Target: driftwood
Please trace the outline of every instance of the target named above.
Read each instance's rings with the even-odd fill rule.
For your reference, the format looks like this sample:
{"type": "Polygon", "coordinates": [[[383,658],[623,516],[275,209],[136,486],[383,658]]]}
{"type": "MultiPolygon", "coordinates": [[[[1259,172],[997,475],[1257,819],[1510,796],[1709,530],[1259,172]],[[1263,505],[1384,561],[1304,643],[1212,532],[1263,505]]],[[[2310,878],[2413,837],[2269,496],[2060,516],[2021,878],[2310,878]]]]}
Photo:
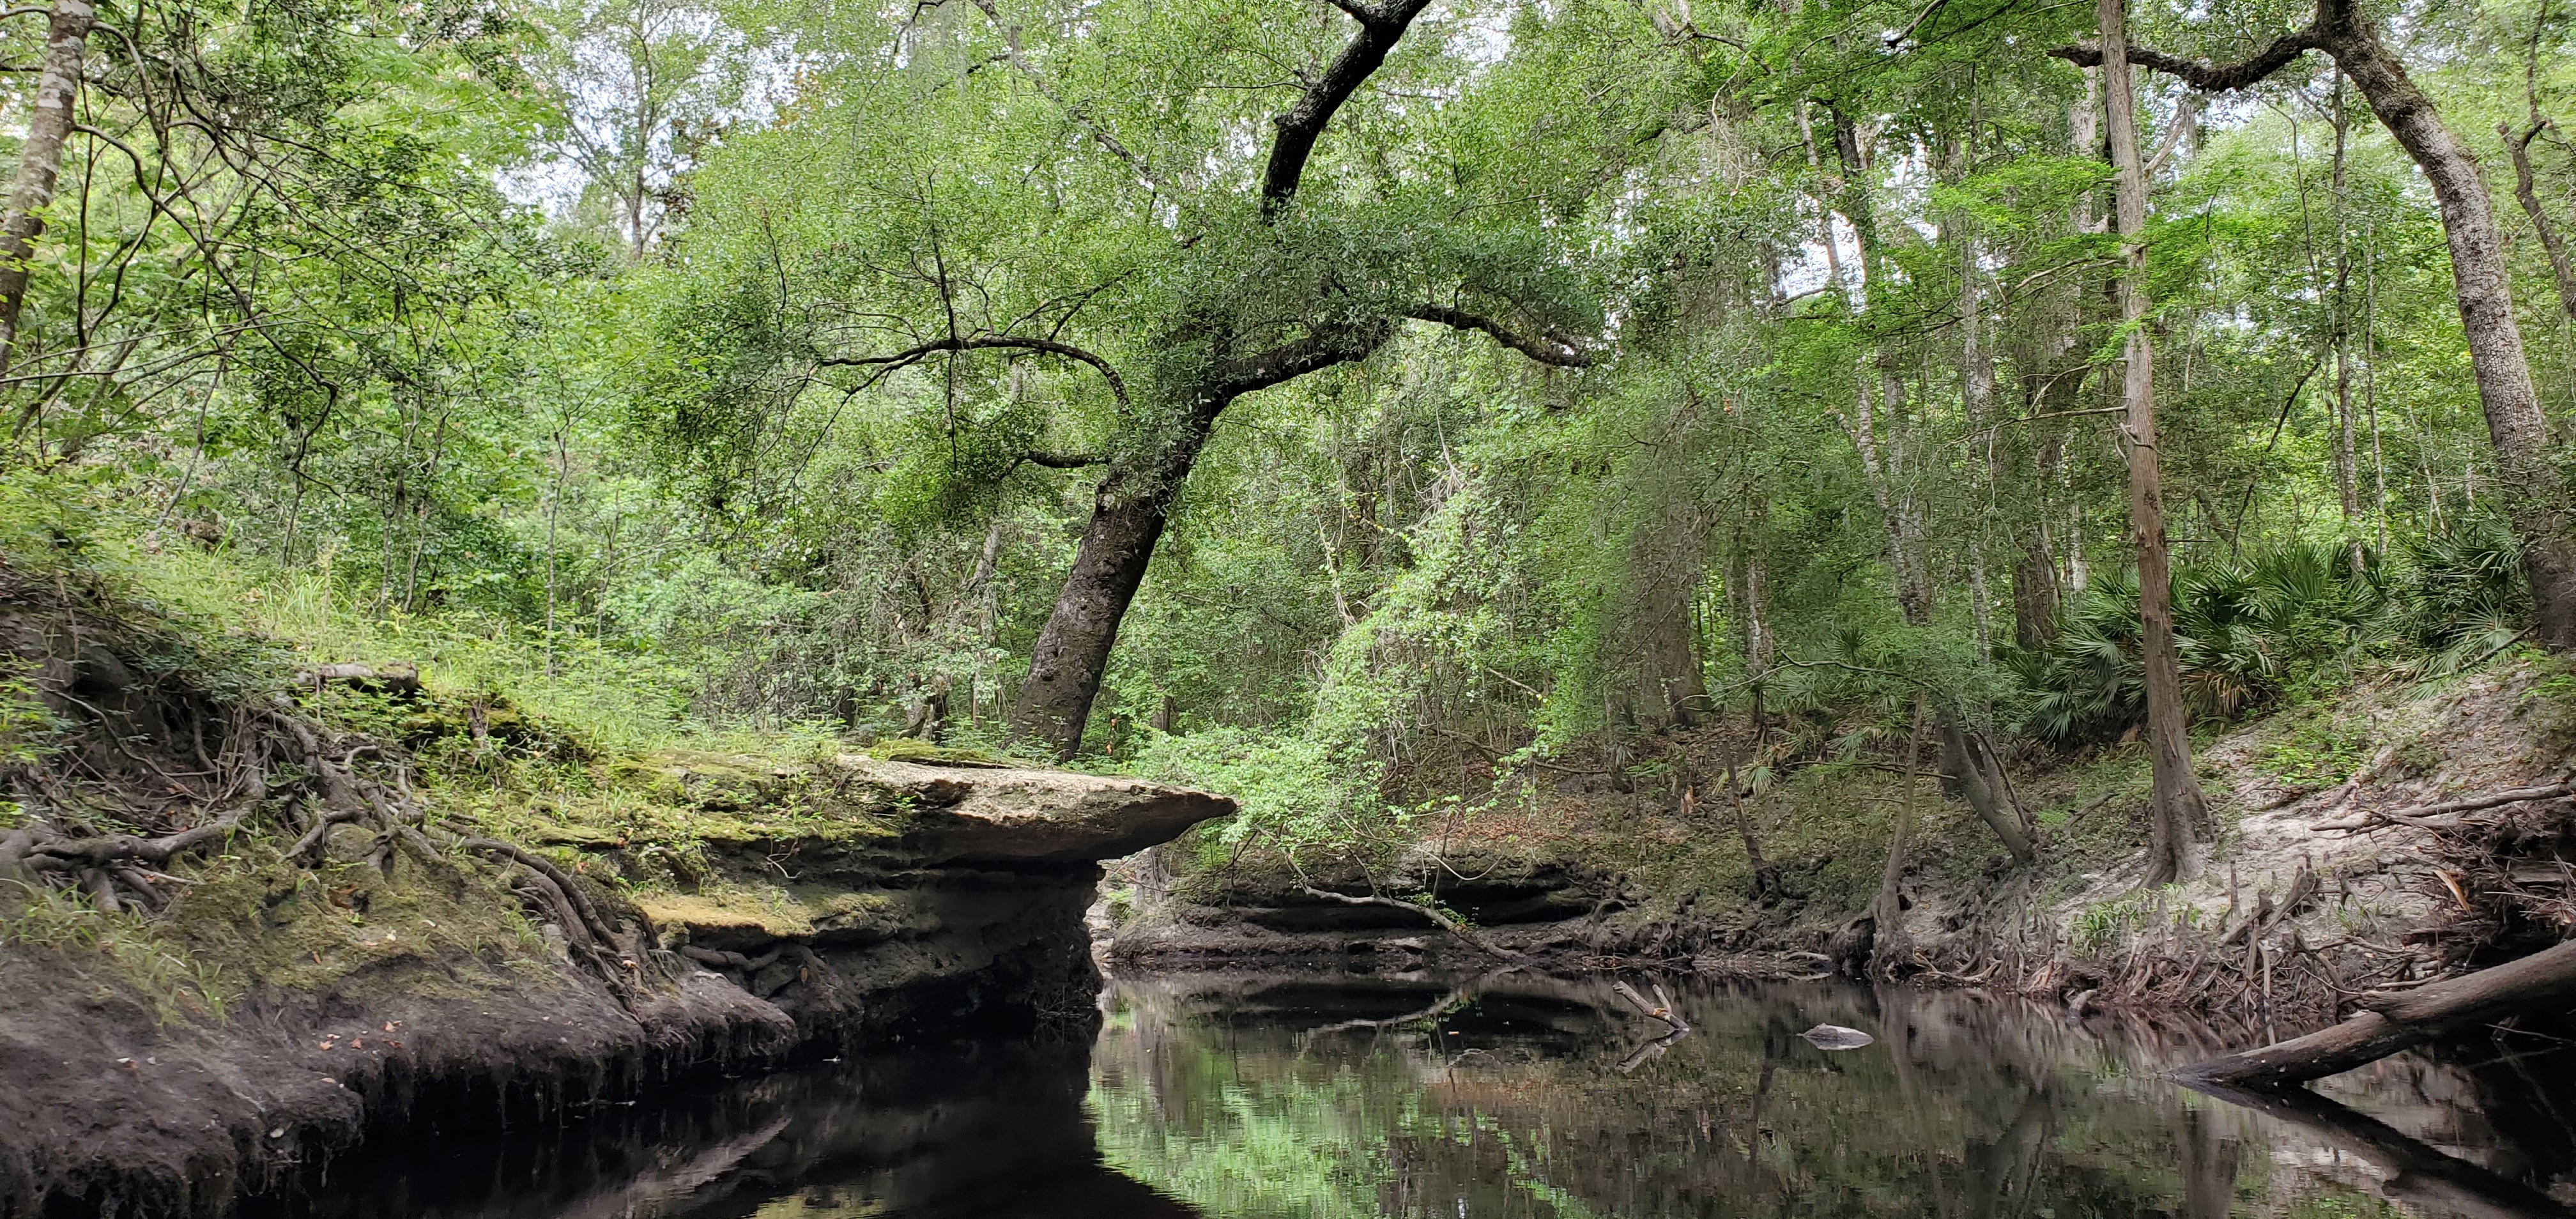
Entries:
{"type": "Polygon", "coordinates": [[[1686,1036],[1689,1030],[1684,1027],[1649,1040],[1639,1046],[1615,1066],[1620,1074],[1629,1074],[1645,1063],[1661,1056],[1673,1045],[1686,1036]]]}
{"type": "Polygon", "coordinates": [[[2367,811],[2356,821],[2319,823],[2313,827],[2320,831],[2358,832],[2383,823],[2408,825],[2428,829],[2452,828],[2433,819],[2523,802],[2556,799],[2576,795],[2576,783],[2563,782],[2545,786],[2511,789],[2432,804],[2394,810],[2367,811]]]}
{"type": "Polygon", "coordinates": [[[2195,1083],[2241,1087],[2286,1086],[2337,1074],[2407,1048],[2474,1029],[2518,1013],[2576,1001],[2576,939],[2516,961],[2401,992],[2372,992],[2356,1001],[2365,1010],[2327,1029],[2285,1042],[2214,1059],[2186,1069],[2181,1077],[2195,1083]]]}
{"type": "Polygon", "coordinates": [[[1613,983],[1613,990],[1627,1000],[1646,1016],[1666,1024],[1670,1037],[1677,1037],[1690,1031],[1690,1027],[1678,1013],[1676,1005],[1660,983],[1653,983],[1656,1000],[1650,1001],[1628,982],[1621,980],[1613,983]]]}
{"type": "Polygon", "coordinates": [[[1337,893],[1307,885],[1300,885],[1302,892],[1311,897],[1329,900],[1348,905],[1369,906],[1399,910],[1427,918],[1461,941],[1487,954],[1503,960],[1519,960],[1523,955],[1495,944],[1466,924],[1427,905],[1374,895],[1356,896],[1337,893]]]}

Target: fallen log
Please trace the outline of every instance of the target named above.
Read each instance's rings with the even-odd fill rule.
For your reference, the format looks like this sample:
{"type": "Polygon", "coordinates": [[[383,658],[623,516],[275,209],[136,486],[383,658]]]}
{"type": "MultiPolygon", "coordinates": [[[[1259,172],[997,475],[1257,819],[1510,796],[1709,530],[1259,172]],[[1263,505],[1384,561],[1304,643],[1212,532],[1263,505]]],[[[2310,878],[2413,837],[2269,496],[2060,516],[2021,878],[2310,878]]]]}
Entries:
{"type": "Polygon", "coordinates": [[[2215,1059],[2184,1069],[2179,1076],[2189,1083],[2254,1088],[2293,1085],[2339,1073],[2417,1045],[2475,1029],[2506,1017],[2555,1005],[2576,1004],[2576,939],[2519,960],[2402,992],[2372,992],[2356,1001],[2364,1010],[2334,1026],[2299,1038],[2215,1059]]]}
{"type": "Polygon", "coordinates": [[[297,684],[311,686],[317,691],[330,682],[342,682],[363,691],[408,698],[421,692],[421,683],[416,666],[407,663],[392,662],[383,664],[343,663],[317,665],[298,671],[296,675],[297,684]]]}
{"type": "Polygon", "coordinates": [[[2510,789],[2437,803],[2394,810],[2366,811],[2357,821],[2317,823],[2313,828],[2320,831],[2356,832],[2380,823],[2402,824],[2429,829],[2452,828],[2435,822],[2435,818],[2483,810],[2514,803],[2562,798],[2576,795],[2576,783],[2563,782],[2544,786],[2510,789]]]}
{"type": "Polygon", "coordinates": [[[1352,896],[1305,885],[1300,888],[1308,896],[1349,905],[1372,906],[1403,911],[1424,917],[1439,925],[1454,937],[1487,954],[1503,960],[1518,960],[1523,955],[1496,945],[1465,924],[1427,905],[1374,895],[1352,896]]]}

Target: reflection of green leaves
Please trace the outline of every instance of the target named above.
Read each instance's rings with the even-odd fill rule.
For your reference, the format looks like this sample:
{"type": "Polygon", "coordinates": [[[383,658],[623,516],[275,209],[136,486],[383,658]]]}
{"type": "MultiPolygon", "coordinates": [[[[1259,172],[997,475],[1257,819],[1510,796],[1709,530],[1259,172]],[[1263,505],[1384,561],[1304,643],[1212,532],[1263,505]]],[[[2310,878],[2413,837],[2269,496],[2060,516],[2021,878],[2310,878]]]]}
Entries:
{"type": "MultiPolygon", "coordinates": [[[[1915,1044],[1903,1068],[1883,1054],[1826,1055],[1798,1043],[1793,1031],[1821,1020],[1873,1023],[1849,996],[1808,990],[1684,998],[1695,1031],[1629,1074],[1619,1068],[1637,1030],[1606,990],[1506,987],[1471,1000],[1487,1019],[1336,1027],[1303,990],[1293,1018],[1229,1010],[1183,988],[1145,981],[1113,989],[1087,1101],[1105,1161],[1157,1190],[1228,1219],[1445,1219],[1460,1212],[1481,1219],[1681,1219],[1726,1199],[1725,1213],[1873,1214],[1976,1213],[1982,1189],[2005,1170],[2024,1208],[2099,1215],[2172,1213],[2187,1194],[2269,1198],[2316,1216],[2380,1215],[2343,1186],[2273,1166],[2275,1146],[2299,1163],[2306,1145],[2248,1113],[2186,1096],[2117,1049],[1931,998],[1908,999],[1915,1028],[1943,1030],[1915,1044]],[[2243,1160],[2197,1154],[2212,1137],[2243,1149],[2243,1160]]],[[[1427,999],[1374,989],[1352,995],[1374,1009],[1427,999]]]]}

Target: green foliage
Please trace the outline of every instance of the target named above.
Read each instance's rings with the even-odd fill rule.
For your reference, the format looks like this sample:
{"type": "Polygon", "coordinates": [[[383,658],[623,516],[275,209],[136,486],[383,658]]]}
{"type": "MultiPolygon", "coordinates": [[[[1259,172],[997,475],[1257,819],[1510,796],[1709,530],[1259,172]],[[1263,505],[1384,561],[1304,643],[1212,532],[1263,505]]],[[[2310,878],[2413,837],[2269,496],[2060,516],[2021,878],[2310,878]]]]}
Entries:
{"type": "MultiPolygon", "coordinates": [[[[2347,679],[2374,658],[2448,667],[2492,651],[2521,632],[2529,598],[2515,550],[2500,525],[2481,519],[2409,544],[2403,564],[2393,566],[2372,551],[2317,543],[2284,544],[2247,563],[2189,564],[2174,574],[2172,601],[2183,689],[2195,717],[2224,722],[2271,705],[2293,691],[2347,679]]],[[[2006,656],[2028,692],[2022,721],[2027,732],[2057,743],[2110,739],[2144,721],[2144,684],[2135,580],[2128,576],[2096,586],[2068,605],[2056,621],[2056,638],[2042,649],[2006,656]]]]}

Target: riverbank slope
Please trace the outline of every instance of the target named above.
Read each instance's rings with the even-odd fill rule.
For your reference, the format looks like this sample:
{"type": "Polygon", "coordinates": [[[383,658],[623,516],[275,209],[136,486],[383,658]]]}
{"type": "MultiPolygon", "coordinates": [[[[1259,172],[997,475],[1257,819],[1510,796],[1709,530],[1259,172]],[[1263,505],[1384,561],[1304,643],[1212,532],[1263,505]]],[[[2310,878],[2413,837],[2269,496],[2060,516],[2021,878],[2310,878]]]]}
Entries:
{"type": "Polygon", "coordinates": [[[7,682],[6,816],[0,832],[0,1215],[210,1214],[372,1137],[448,1124],[560,1116],[693,1076],[969,1031],[1089,1035],[1098,983],[1083,922],[1102,859],[1132,854],[1233,807],[1225,798],[1134,780],[1011,768],[928,749],[897,759],[836,751],[603,749],[483,689],[455,689],[408,665],[281,665],[278,645],[163,611],[97,572],[0,570],[0,660],[7,682]]]}
{"type": "MultiPolygon", "coordinates": [[[[1966,983],[2078,1005],[2137,1004],[2325,1021],[2358,992],[2478,968],[2559,940],[2576,924],[2576,805],[2559,786],[2576,766],[2576,680],[2559,661],[2527,652],[2439,680],[2362,685],[2201,737],[2196,757],[2212,810],[2186,883],[2142,888],[2147,765],[2137,744],[2015,759],[2006,799],[2038,848],[2033,862],[2016,862],[1925,751],[1916,782],[1917,818],[1904,878],[1906,952],[1895,972],[1928,983],[1966,983]],[[2542,797],[2434,816],[2407,810],[2520,788],[2542,797]]],[[[1572,969],[1653,967],[1719,976],[1823,972],[1876,891],[1907,782],[1896,741],[1869,741],[1843,758],[1808,760],[1729,801],[1726,760],[1756,753],[1741,721],[1649,736],[1615,777],[1605,758],[1578,753],[1506,774],[1472,754],[1457,761],[1489,784],[1444,814],[1417,817],[1389,859],[1287,859],[1261,848],[1189,851],[1187,842],[1117,868],[1115,957],[1140,963],[1335,958],[1402,968],[1427,956],[1490,956],[1404,904],[1349,902],[1370,894],[1436,906],[1506,953],[1530,953],[1572,969]]]]}

